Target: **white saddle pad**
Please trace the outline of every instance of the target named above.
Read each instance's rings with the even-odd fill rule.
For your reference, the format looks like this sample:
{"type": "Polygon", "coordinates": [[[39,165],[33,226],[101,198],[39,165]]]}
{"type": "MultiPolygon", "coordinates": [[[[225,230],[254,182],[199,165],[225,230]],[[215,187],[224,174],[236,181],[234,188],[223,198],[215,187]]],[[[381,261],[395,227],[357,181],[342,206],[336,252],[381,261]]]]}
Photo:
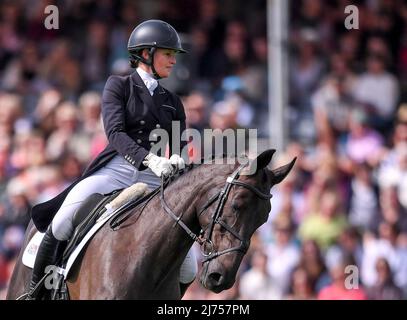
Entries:
{"type": "MultiPolygon", "coordinates": [[[[137,198],[148,192],[147,184],[141,183],[136,183],[123,191],[118,197],[108,204],[106,206],[107,209],[103,215],[99,217],[95,224],[88,232],[77,246],[68,259],[66,267],[63,271],[64,277],[66,279],[72,266],[84,247],[92,237],[114,214],[116,212],[134,198],[137,198]]],[[[26,247],[22,259],[24,265],[32,269],[34,266],[36,256],[40,245],[45,233],[37,232],[26,247]]]]}
{"type": "MultiPolygon", "coordinates": [[[[70,256],[67,263],[66,267],[64,271],[64,278],[66,279],[72,266],[81,252],[84,247],[95,233],[105,224],[114,213],[113,211],[107,215],[102,216],[97,222],[89,231],[75,249],[70,256]]],[[[36,256],[41,242],[45,234],[43,233],[37,232],[30,241],[25,250],[22,259],[23,264],[28,267],[32,269],[34,266],[36,256]]]]}

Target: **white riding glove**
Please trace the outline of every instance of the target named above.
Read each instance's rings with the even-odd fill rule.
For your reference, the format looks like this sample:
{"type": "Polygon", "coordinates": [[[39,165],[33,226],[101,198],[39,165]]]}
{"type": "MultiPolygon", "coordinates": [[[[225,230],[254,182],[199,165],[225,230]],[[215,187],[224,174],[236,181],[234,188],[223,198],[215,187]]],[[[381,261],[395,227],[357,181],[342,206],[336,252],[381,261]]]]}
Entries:
{"type": "Polygon", "coordinates": [[[164,157],[160,157],[154,154],[150,153],[145,157],[144,161],[143,159],[143,164],[151,169],[158,177],[171,175],[170,174],[173,169],[170,160],[164,157]]]}
{"type": "Polygon", "coordinates": [[[176,167],[176,170],[180,170],[185,168],[185,163],[184,159],[177,154],[173,154],[169,159],[171,164],[172,165],[176,167]]]}

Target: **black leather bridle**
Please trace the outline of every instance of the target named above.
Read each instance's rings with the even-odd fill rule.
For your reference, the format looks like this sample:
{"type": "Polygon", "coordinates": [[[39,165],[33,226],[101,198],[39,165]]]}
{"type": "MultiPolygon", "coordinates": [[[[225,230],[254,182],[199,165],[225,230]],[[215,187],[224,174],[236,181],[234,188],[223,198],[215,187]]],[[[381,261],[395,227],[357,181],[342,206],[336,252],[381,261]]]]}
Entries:
{"type": "Polygon", "coordinates": [[[254,193],[258,197],[263,200],[269,200],[272,196],[271,194],[262,192],[253,186],[238,180],[241,170],[249,163],[247,162],[238,167],[226,180],[225,185],[222,190],[218,192],[208,200],[198,213],[198,217],[205,213],[208,208],[217,200],[216,210],[212,216],[211,221],[206,228],[200,230],[199,235],[196,234],[181,220],[182,216],[177,216],[169,207],[164,199],[165,179],[162,179],[160,197],[163,209],[172,217],[181,228],[183,228],[190,237],[204,247],[203,252],[204,258],[203,263],[209,261],[229,252],[238,251],[245,254],[249,246],[249,241],[241,237],[235,230],[220,219],[226,202],[232,186],[235,185],[246,188],[254,193]],[[211,239],[216,224],[218,224],[229,232],[240,241],[240,245],[220,251],[214,251],[211,239]],[[209,230],[207,236],[205,237],[206,230],[209,230]],[[208,246],[209,250],[205,251],[208,246]]]}

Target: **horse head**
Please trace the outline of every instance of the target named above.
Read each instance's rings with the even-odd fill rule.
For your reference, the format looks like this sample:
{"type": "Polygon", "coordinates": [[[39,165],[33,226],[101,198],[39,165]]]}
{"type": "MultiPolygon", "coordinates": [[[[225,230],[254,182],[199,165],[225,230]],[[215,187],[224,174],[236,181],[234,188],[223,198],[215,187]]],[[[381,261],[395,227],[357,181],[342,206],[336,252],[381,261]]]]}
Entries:
{"type": "Polygon", "coordinates": [[[267,166],[270,162],[275,150],[267,150],[246,165],[242,165],[238,168],[227,178],[223,189],[209,198],[198,213],[198,219],[202,229],[204,259],[200,279],[203,286],[212,291],[218,293],[233,286],[237,272],[243,257],[248,249],[252,235],[259,227],[267,221],[271,206],[270,200],[271,196],[270,191],[273,186],[281,182],[288,174],[294,165],[296,158],[288,164],[270,171],[267,166]],[[242,175],[245,170],[246,174],[242,175]]]}

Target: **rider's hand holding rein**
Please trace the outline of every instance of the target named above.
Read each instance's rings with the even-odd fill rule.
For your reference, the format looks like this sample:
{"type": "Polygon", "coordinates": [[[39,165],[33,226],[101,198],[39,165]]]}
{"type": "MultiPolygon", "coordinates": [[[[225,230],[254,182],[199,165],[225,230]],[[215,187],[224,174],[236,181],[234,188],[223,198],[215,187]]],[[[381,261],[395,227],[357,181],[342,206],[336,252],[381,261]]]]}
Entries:
{"type": "Polygon", "coordinates": [[[150,168],[153,172],[155,174],[159,177],[163,176],[166,177],[170,175],[172,173],[173,169],[172,165],[169,159],[168,159],[164,157],[160,157],[152,153],[149,153],[145,158],[143,162],[144,165],[150,168]]]}
{"type": "Polygon", "coordinates": [[[160,157],[154,154],[150,153],[144,158],[143,164],[148,167],[159,177],[163,176],[165,177],[171,174],[172,172],[180,170],[185,168],[185,162],[183,158],[176,154],[174,154],[168,159],[164,157],[160,157]]]}
{"type": "Polygon", "coordinates": [[[177,171],[181,170],[185,168],[185,163],[184,159],[177,154],[173,154],[170,158],[169,160],[172,166],[173,165],[175,167],[176,171],[177,171]]]}

